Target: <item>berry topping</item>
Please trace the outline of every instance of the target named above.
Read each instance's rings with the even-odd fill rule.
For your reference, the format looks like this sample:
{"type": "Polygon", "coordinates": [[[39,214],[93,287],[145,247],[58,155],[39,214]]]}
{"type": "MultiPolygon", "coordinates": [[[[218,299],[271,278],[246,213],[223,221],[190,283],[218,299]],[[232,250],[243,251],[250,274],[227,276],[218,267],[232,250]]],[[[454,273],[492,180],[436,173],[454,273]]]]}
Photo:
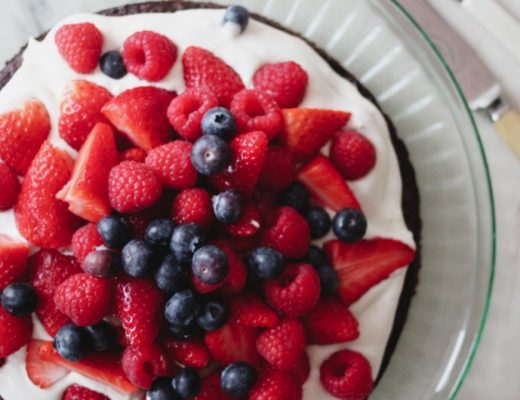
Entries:
{"type": "Polygon", "coordinates": [[[214,285],[223,282],[229,272],[229,261],[225,253],[218,247],[214,245],[208,245],[200,248],[194,253],[192,261],[192,273],[202,282],[209,285],[214,285]]]}
{"type": "Polygon", "coordinates": [[[120,52],[116,51],[108,51],[101,56],[99,64],[102,72],[106,75],[114,79],[120,79],[127,74],[127,70],[123,62],[120,52]]]}
{"type": "Polygon", "coordinates": [[[217,136],[213,135],[207,135],[200,138],[194,143],[191,154],[191,162],[194,168],[202,175],[214,175],[224,170],[229,164],[231,157],[231,152],[226,142],[217,136]]]}
{"type": "Polygon", "coordinates": [[[225,106],[229,105],[234,94],[243,89],[244,85],[240,77],[230,66],[210,52],[199,47],[189,46],[185,51],[182,57],[183,71],[185,84],[188,89],[206,87],[218,96],[219,102],[225,106]]]}
{"type": "Polygon", "coordinates": [[[337,271],[332,267],[328,265],[319,265],[321,266],[315,267],[319,276],[320,280],[321,292],[322,295],[333,295],[337,291],[339,284],[339,279],[337,271]]]}
{"type": "Polygon", "coordinates": [[[33,99],[26,102],[22,107],[0,115],[0,156],[2,160],[18,174],[23,175],[27,172],[32,161],[38,152],[42,144],[47,138],[50,132],[50,117],[44,104],[40,100],[33,99]]]}
{"type": "Polygon", "coordinates": [[[309,194],[305,186],[298,182],[294,182],[284,190],[278,194],[278,201],[280,205],[285,206],[291,207],[297,210],[300,214],[305,215],[308,207],[309,207],[309,194]]]}
{"type": "Polygon", "coordinates": [[[224,14],[223,23],[226,24],[232,23],[238,25],[240,33],[244,32],[248,25],[249,21],[249,11],[245,7],[238,5],[230,5],[226,10],[224,14]]]}
{"type": "Polygon", "coordinates": [[[61,27],[55,32],[55,42],[59,52],[68,64],[75,72],[86,74],[92,72],[96,67],[102,51],[103,37],[101,33],[93,23],[79,23],[77,24],[68,24],[61,27]]]}
{"type": "Polygon", "coordinates": [[[235,136],[237,130],[235,117],[231,113],[229,110],[223,107],[215,107],[208,110],[203,116],[201,124],[202,133],[205,135],[216,135],[224,140],[228,140],[235,136]]]}
{"type": "Polygon", "coordinates": [[[20,190],[20,184],[16,175],[6,164],[0,162],[0,187],[2,187],[2,191],[0,193],[0,211],[10,210],[16,204],[17,200],[20,190]]]}
{"type": "Polygon", "coordinates": [[[222,327],[214,331],[207,332],[205,336],[205,343],[211,355],[222,365],[226,365],[240,361],[247,362],[253,365],[258,365],[259,357],[256,351],[255,344],[257,336],[257,329],[240,325],[235,323],[228,322],[222,327]]]}
{"type": "Polygon", "coordinates": [[[73,361],[79,361],[85,356],[89,345],[89,337],[87,332],[84,328],[76,326],[71,323],[60,328],[54,339],[54,346],[59,355],[66,360],[73,361]]]}
{"type": "Polygon", "coordinates": [[[257,375],[255,368],[250,364],[243,362],[238,362],[229,365],[221,372],[221,386],[223,391],[231,396],[236,397],[246,396],[250,389],[252,388],[256,381],[257,375]]]}
{"type": "Polygon", "coordinates": [[[206,239],[202,229],[196,224],[190,223],[188,224],[183,224],[176,227],[173,233],[170,244],[170,249],[175,258],[180,264],[190,264],[194,253],[206,243],[206,239]]]}
{"type": "Polygon", "coordinates": [[[176,393],[180,398],[184,399],[191,398],[199,393],[201,385],[201,381],[199,376],[196,370],[189,367],[183,368],[176,374],[171,383],[176,393]]]}
{"type": "Polygon", "coordinates": [[[270,328],[275,326],[278,322],[278,314],[272,309],[259,297],[253,294],[248,293],[244,293],[232,299],[230,303],[229,321],[235,323],[245,326],[259,328],[270,328]]]}
{"type": "Polygon", "coordinates": [[[170,242],[173,232],[175,225],[173,221],[169,219],[156,219],[149,224],[146,229],[145,234],[145,240],[150,244],[154,246],[168,246],[170,242]]]}
{"type": "Polygon", "coordinates": [[[172,386],[172,378],[163,377],[158,379],[154,380],[150,388],[147,392],[146,399],[149,400],[174,400],[178,399],[177,393],[174,390],[172,386]]]}
{"type": "Polygon", "coordinates": [[[13,283],[6,287],[1,294],[1,304],[5,310],[15,317],[22,317],[30,315],[36,308],[38,299],[36,294],[32,287],[25,283],[13,283]]]}
{"type": "Polygon", "coordinates": [[[269,247],[260,247],[252,251],[247,260],[247,267],[249,272],[262,279],[271,279],[276,277],[281,273],[283,265],[283,257],[281,253],[269,247]]]}
{"type": "Polygon", "coordinates": [[[227,314],[225,306],[221,303],[216,301],[206,301],[202,306],[199,314],[197,317],[196,321],[199,327],[206,331],[213,331],[223,326],[226,321],[227,314]]]}
{"type": "Polygon", "coordinates": [[[324,388],[331,394],[339,399],[352,400],[364,400],[371,392],[374,385],[370,364],[364,356],[357,352],[349,350],[341,350],[331,355],[320,367],[320,380],[324,388]]]}
{"type": "Polygon", "coordinates": [[[337,134],[334,138],[331,144],[329,157],[344,178],[350,180],[356,180],[361,178],[368,174],[374,168],[376,161],[376,151],[374,146],[366,137],[355,131],[345,131],[337,134]]]}
{"type": "Polygon", "coordinates": [[[29,342],[31,337],[33,327],[32,320],[29,316],[23,317],[17,317],[12,315],[2,307],[0,307],[0,357],[4,358],[14,353],[29,342]]]}
{"type": "Polygon", "coordinates": [[[99,323],[85,328],[89,338],[91,349],[96,352],[106,352],[112,350],[117,347],[117,343],[116,339],[117,335],[115,328],[106,321],[102,321],[99,323]]]}
{"type": "Polygon", "coordinates": [[[212,205],[214,214],[217,219],[221,222],[227,224],[231,224],[236,222],[239,218],[241,213],[242,204],[242,198],[239,192],[235,190],[227,190],[216,195],[212,199],[212,205]]]}
{"type": "Polygon", "coordinates": [[[121,362],[123,370],[129,381],[135,385],[143,389],[149,389],[156,378],[167,375],[170,369],[169,362],[165,352],[154,344],[148,343],[147,344],[133,345],[128,346],[124,351],[121,362]]]}
{"type": "Polygon", "coordinates": [[[163,342],[163,345],[167,350],[172,360],[187,367],[199,368],[203,368],[208,365],[210,357],[208,352],[203,342],[198,339],[187,339],[183,340],[169,338],[163,342]]]}
{"type": "MultiPolygon", "coordinates": [[[[305,214],[305,218],[309,225],[312,239],[317,239],[321,238],[327,234],[331,227],[331,219],[329,215],[323,208],[319,207],[310,207],[305,214]]],[[[361,214],[357,209],[356,211],[361,214]]]]}
{"type": "Polygon", "coordinates": [[[111,400],[107,396],[84,387],[75,384],[68,387],[64,392],[62,400],[111,400]]]}
{"type": "Polygon", "coordinates": [[[332,228],[335,235],[341,240],[345,242],[354,242],[362,239],[366,232],[367,228],[367,222],[365,216],[360,210],[353,208],[346,208],[338,212],[334,217],[332,223],[332,228]]]}
{"type": "Polygon", "coordinates": [[[297,175],[294,158],[291,152],[287,148],[277,145],[273,145],[268,148],[265,162],[262,169],[259,181],[259,185],[267,190],[278,191],[285,189],[295,180],[297,175]]]}
{"type": "Polygon", "coordinates": [[[198,314],[200,309],[200,303],[193,291],[187,289],[176,293],[170,298],[166,304],[164,311],[165,319],[172,325],[187,327],[194,321],[198,314]]]}
{"type": "Polygon", "coordinates": [[[162,192],[162,188],[158,179],[152,170],[144,164],[140,164],[133,161],[124,161],[113,168],[110,172],[108,180],[108,194],[111,206],[117,211],[123,213],[129,213],[143,210],[154,204],[159,198],[162,192]]]}
{"type": "Polygon", "coordinates": [[[180,266],[173,255],[167,255],[160,264],[155,274],[155,280],[157,287],[167,294],[172,294],[181,290],[188,286],[188,275],[184,268],[180,266]]]}
{"type": "Polygon", "coordinates": [[[162,80],[167,75],[174,63],[177,57],[177,48],[175,44],[165,36],[155,32],[149,31],[140,31],[133,34],[126,39],[123,44],[122,56],[124,65],[129,72],[135,75],[140,79],[154,82],[162,80]]]}
{"type": "Polygon", "coordinates": [[[6,235],[0,234],[0,291],[1,291],[10,284],[23,278],[26,270],[26,265],[29,255],[29,248],[27,244],[13,240],[13,239],[6,235]]]}
{"type": "Polygon", "coordinates": [[[120,218],[113,216],[108,216],[103,218],[98,222],[97,226],[97,230],[102,239],[106,245],[112,248],[121,248],[130,241],[131,235],[130,230],[126,223],[120,218]]]}
{"type": "Polygon", "coordinates": [[[278,104],[281,108],[289,108],[298,107],[304,97],[308,81],[308,76],[304,69],[297,63],[290,61],[271,64],[267,64],[258,69],[253,76],[253,82],[256,88],[265,92],[275,99],[278,104]]]}
{"type": "Polygon", "coordinates": [[[266,369],[259,374],[259,375],[256,383],[249,393],[249,400],[302,400],[302,387],[289,372],[282,371],[275,369],[266,369]]]}
{"type": "Polygon", "coordinates": [[[129,275],[138,278],[148,275],[155,267],[155,252],[152,246],[143,240],[134,239],[125,245],[121,253],[121,264],[124,271],[129,275]]]}
{"type": "Polygon", "coordinates": [[[192,188],[190,189],[185,189],[176,196],[172,204],[171,215],[174,222],[178,224],[192,223],[196,223],[202,228],[208,230],[213,223],[214,219],[212,208],[210,195],[206,190],[199,188],[192,188]]]}
{"type": "Polygon", "coordinates": [[[31,340],[27,346],[27,351],[25,361],[25,369],[30,380],[36,387],[46,389],[62,379],[70,372],[65,368],[43,359],[40,354],[40,348],[48,342],[46,342],[39,340],[31,340]]]}

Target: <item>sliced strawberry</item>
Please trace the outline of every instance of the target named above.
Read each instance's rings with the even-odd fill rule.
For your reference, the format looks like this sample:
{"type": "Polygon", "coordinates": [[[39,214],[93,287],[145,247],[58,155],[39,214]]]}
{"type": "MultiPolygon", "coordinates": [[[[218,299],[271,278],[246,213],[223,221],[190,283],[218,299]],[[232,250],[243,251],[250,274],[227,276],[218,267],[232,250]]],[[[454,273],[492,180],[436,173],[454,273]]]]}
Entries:
{"type": "Polygon", "coordinates": [[[163,347],[166,348],[172,360],[187,367],[199,368],[203,368],[207,366],[210,360],[210,356],[203,341],[196,339],[182,339],[167,338],[162,343],[163,347]]]}
{"type": "Polygon", "coordinates": [[[346,243],[336,240],[326,242],[324,248],[328,262],[337,270],[340,281],[338,292],[341,298],[346,305],[352,304],[356,301],[371,288],[389,277],[391,273],[410,264],[415,256],[415,251],[407,245],[399,241],[388,239],[379,238],[370,240],[363,240],[353,243],[346,243]]]}
{"type": "Polygon", "coordinates": [[[296,158],[300,160],[305,159],[317,153],[326,142],[340,129],[348,122],[351,114],[346,112],[332,110],[299,108],[291,108],[289,109],[283,109],[282,112],[284,122],[282,131],[280,135],[282,143],[289,148],[296,158]]]}
{"type": "Polygon", "coordinates": [[[0,358],[4,358],[16,352],[30,341],[33,328],[32,320],[30,316],[16,317],[7,312],[3,307],[0,307],[0,358]]]}
{"type": "Polygon", "coordinates": [[[338,211],[345,208],[353,208],[360,209],[361,207],[348,185],[329,159],[323,155],[319,155],[303,166],[299,173],[298,178],[307,188],[316,202],[337,212],[338,211]]]}
{"type": "Polygon", "coordinates": [[[118,163],[118,154],[112,129],[106,124],[98,123],[94,128],[81,148],[76,161],[71,179],[55,197],[69,203],[69,210],[74,214],[88,221],[97,222],[102,218],[110,214],[111,210],[108,195],[108,177],[110,170],[118,163]]]}
{"type": "Polygon", "coordinates": [[[20,280],[24,277],[26,269],[26,265],[29,255],[29,248],[27,244],[16,241],[8,236],[6,235],[0,234],[0,293],[7,286],[12,283],[20,280]]]}
{"type": "Polygon", "coordinates": [[[43,359],[40,354],[40,350],[47,342],[40,340],[32,340],[27,347],[25,366],[27,374],[32,383],[38,387],[43,389],[48,388],[68,375],[70,371],[68,369],[43,359]]]}
{"type": "Polygon", "coordinates": [[[122,132],[137,146],[147,151],[162,144],[166,143],[170,137],[170,132],[171,128],[166,113],[168,105],[174,97],[174,93],[166,90],[150,86],[133,88],[123,92],[108,102],[102,109],[103,113],[118,130],[122,132]]]}
{"type": "Polygon", "coordinates": [[[231,299],[229,305],[229,321],[235,323],[245,326],[260,328],[267,328],[274,327],[277,323],[279,319],[278,314],[264,301],[257,295],[249,293],[244,293],[231,299]]]}
{"type": "Polygon", "coordinates": [[[227,365],[231,363],[242,361],[256,365],[259,361],[259,356],[256,350],[256,340],[258,332],[255,328],[247,327],[230,322],[220,328],[211,332],[207,332],[205,338],[206,345],[211,355],[222,365],[227,365]]]}

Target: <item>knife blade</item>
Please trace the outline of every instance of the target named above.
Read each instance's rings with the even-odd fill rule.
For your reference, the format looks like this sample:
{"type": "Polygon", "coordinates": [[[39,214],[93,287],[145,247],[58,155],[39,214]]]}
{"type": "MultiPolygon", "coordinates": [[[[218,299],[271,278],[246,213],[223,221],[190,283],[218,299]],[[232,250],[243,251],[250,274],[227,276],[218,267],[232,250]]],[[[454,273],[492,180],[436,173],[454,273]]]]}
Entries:
{"type": "Polygon", "coordinates": [[[520,114],[509,105],[502,97],[501,88],[494,76],[479,58],[470,46],[436,11],[426,0],[398,0],[404,6],[430,37],[444,57],[454,74],[466,97],[471,108],[487,113],[495,128],[519,159],[520,157],[520,114]]]}

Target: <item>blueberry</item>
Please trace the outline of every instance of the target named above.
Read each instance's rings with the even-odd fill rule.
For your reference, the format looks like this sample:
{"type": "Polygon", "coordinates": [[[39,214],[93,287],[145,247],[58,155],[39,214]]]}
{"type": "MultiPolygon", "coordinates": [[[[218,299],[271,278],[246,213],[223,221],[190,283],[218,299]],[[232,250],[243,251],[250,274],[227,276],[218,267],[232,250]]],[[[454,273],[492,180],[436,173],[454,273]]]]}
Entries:
{"type": "Polygon", "coordinates": [[[231,152],[226,142],[218,136],[212,135],[205,135],[198,139],[193,145],[191,153],[191,161],[194,168],[202,175],[213,175],[223,171],[229,164],[231,157],[231,152]]]}
{"type": "Polygon", "coordinates": [[[157,246],[167,246],[170,242],[173,231],[175,227],[174,222],[170,219],[158,219],[151,222],[147,227],[145,233],[145,240],[152,245],[157,246]]]}
{"type": "Polygon", "coordinates": [[[292,207],[292,208],[296,209],[299,213],[303,215],[306,211],[309,205],[309,195],[307,189],[300,183],[296,182],[293,183],[287,188],[278,194],[278,201],[280,205],[292,207]]]}
{"type": "Polygon", "coordinates": [[[167,326],[168,330],[175,338],[182,339],[186,339],[190,338],[194,336],[198,333],[197,326],[193,323],[190,324],[186,326],[173,324],[168,324],[167,326]]]}
{"type": "Polygon", "coordinates": [[[237,362],[228,365],[221,373],[221,389],[227,394],[234,397],[241,397],[246,396],[249,391],[255,384],[257,377],[257,372],[253,366],[244,362],[237,362]]]}
{"type": "Polygon", "coordinates": [[[201,387],[201,382],[200,377],[197,372],[194,368],[189,368],[185,367],[180,370],[175,376],[172,381],[172,386],[175,391],[180,398],[184,399],[196,396],[199,392],[201,387]]]}
{"type": "Polygon", "coordinates": [[[205,331],[212,331],[217,329],[221,327],[225,324],[226,320],[226,307],[220,302],[211,300],[204,303],[196,320],[197,324],[205,331]]]}
{"type": "Polygon", "coordinates": [[[223,223],[228,224],[232,224],[236,222],[239,218],[242,209],[241,205],[242,199],[240,193],[234,190],[228,190],[213,196],[212,201],[213,209],[216,219],[223,223]]]}
{"type": "Polygon", "coordinates": [[[151,387],[147,392],[146,400],[176,400],[180,399],[180,398],[175,391],[172,386],[172,379],[167,377],[162,377],[157,379],[152,383],[151,387]]]}
{"type": "Polygon", "coordinates": [[[121,257],[110,250],[104,249],[96,250],[92,252],[87,255],[82,263],[82,269],[86,272],[92,275],[100,277],[113,277],[121,265],[121,257]]]}
{"type": "Polygon", "coordinates": [[[20,317],[26,316],[32,313],[36,308],[38,299],[36,294],[31,286],[25,283],[13,283],[6,287],[1,294],[1,303],[4,309],[13,316],[20,317]]]}
{"type": "Polygon", "coordinates": [[[248,25],[249,19],[249,11],[245,7],[237,5],[232,5],[227,8],[225,12],[223,21],[226,23],[230,22],[238,24],[240,27],[240,32],[244,32],[248,25]]]}
{"type": "Polygon", "coordinates": [[[90,344],[92,348],[95,352],[105,352],[113,350],[119,346],[116,339],[117,335],[115,329],[112,325],[105,321],[101,321],[100,323],[85,328],[88,335],[90,339],[90,344]]]}
{"type": "Polygon", "coordinates": [[[170,254],[165,256],[155,274],[155,281],[157,286],[164,292],[168,294],[172,294],[183,289],[189,285],[189,281],[188,276],[184,268],[178,264],[174,256],[170,254]]]}
{"type": "Polygon", "coordinates": [[[127,71],[124,65],[121,55],[118,51],[109,51],[102,55],[100,59],[100,68],[103,73],[108,76],[115,79],[119,79],[126,75],[127,71]]]}
{"type": "Polygon", "coordinates": [[[117,217],[113,216],[108,216],[103,218],[98,222],[97,227],[98,231],[106,244],[108,246],[112,248],[121,248],[127,243],[131,240],[131,233],[129,228],[123,220],[117,217]]]}
{"type": "Polygon", "coordinates": [[[90,342],[89,336],[85,328],[79,327],[72,324],[67,324],[60,328],[54,339],[54,346],[56,350],[64,359],[75,362],[81,360],[85,355],[88,349],[90,342]]]}
{"type": "Polygon", "coordinates": [[[202,282],[209,285],[214,285],[223,281],[229,273],[229,261],[227,255],[218,247],[214,245],[208,245],[200,248],[194,253],[192,263],[192,273],[202,282]]]}
{"type": "Polygon", "coordinates": [[[310,207],[305,214],[305,217],[309,225],[312,239],[317,239],[321,238],[327,234],[330,229],[331,225],[331,219],[329,215],[323,208],[319,207],[310,207]]]}
{"type": "Polygon", "coordinates": [[[154,249],[148,243],[143,240],[135,239],[126,244],[122,251],[121,256],[122,267],[126,273],[133,277],[137,277],[137,278],[146,276],[154,268],[155,254],[154,249]]]}
{"type": "Polygon", "coordinates": [[[189,224],[183,224],[176,227],[173,233],[170,244],[170,249],[177,261],[181,264],[187,264],[191,263],[192,257],[196,250],[203,246],[206,242],[205,234],[198,224],[191,223],[189,224]]]}
{"type": "Polygon", "coordinates": [[[323,250],[319,247],[315,245],[311,245],[305,257],[304,261],[310,264],[314,267],[316,268],[324,264],[325,264],[325,256],[323,250]]]}
{"type": "Polygon", "coordinates": [[[281,253],[269,247],[259,247],[252,251],[246,260],[247,267],[249,272],[263,279],[272,279],[279,275],[283,266],[283,257],[281,253]]]}
{"type": "Polygon", "coordinates": [[[180,291],[176,293],[170,298],[165,307],[165,318],[170,324],[178,326],[189,326],[194,321],[200,310],[200,305],[199,301],[192,290],[186,289],[187,290],[180,291]]]}
{"type": "Polygon", "coordinates": [[[339,283],[339,278],[337,273],[335,269],[328,265],[321,265],[316,269],[320,279],[321,291],[322,295],[332,295],[337,291],[339,283]]]}
{"type": "Polygon", "coordinates": [[[366,232],[367,228],[367,222],[364,215],[360,210],[351,208],[340,210],[334,217],[332,223],[332,229],[336,236],[341,240],[345,242],[354,242],[362,239],[366,232]]]}
{"type": "Polygon", "coordinates": [[[228,140],[235,136],[237,128],[236,127],[236,122],[234,117],[229,110],[223,107],[216,107],[207,111],[203,116],[201,124],[202,133],[205,135],[214,135],[219,137],[224,140],[228,140]]]}

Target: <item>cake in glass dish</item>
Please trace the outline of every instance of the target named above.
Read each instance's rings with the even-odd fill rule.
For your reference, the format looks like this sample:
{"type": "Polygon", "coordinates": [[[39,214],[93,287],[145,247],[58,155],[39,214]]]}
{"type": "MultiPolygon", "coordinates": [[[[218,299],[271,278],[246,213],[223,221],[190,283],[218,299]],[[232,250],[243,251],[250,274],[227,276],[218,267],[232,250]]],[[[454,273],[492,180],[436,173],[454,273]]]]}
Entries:
{"type": "Polygon", "coordinates": [[[3,295],[0,310],[0,395],[4,399],[180,399],[364,399],[369,395],[390,357],[404,322],[417,278],[420,230],[419,201],[412,167],[390,121],[383,114],[370,94],[329,56],[295,34],[240,7],[219,8],[213,5],[178,1],[129,5],[95,14],[71,15],[21,51],[0,73],[0,178],[4,184],[0,200],[0,289],[3,295]]]}

